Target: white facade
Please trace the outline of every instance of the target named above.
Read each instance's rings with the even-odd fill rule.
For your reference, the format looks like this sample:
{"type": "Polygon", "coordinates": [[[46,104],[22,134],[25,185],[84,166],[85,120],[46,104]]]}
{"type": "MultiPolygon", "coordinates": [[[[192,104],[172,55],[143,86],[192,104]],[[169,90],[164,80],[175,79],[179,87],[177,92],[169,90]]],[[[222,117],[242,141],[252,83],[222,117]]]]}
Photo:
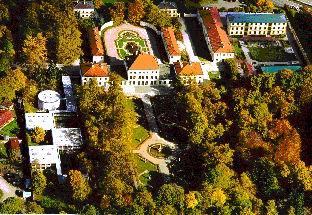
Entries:
{"type": "Polygon", "coordinates": [[[159,80],[159,69],[155,70],[127,70],[129,86],[130,85],[136,86],[149,85],[157,85],[159,80]]]}
{"type": "Polygon", "coordinates": [[[60,105],[60,101],[61,97],[59,93],[55,91],[50,90],[46,90],[41,92],[40,92],[38,96],[38,108],[42,110],[47,110],[51,111],[52,110],[56,110],[60,105]]]}
{"type": "Polygon", "coordinates": [[[251,36],[255,35],[260,36],[266,36],[270,35],[272,36],[285,35],[286,33],[287,23],[230,23],[229,20],[227,26],[227,30],[230,36],[251,36]]]}
{"type": "Polygon", "coordinates": [[[92,1],[84,1],[82,2],[78,2],[74,7],[74,11],[79,14],[81,18],[89,18],[96,13],[95,12],[94,6],[92,1]]]}
{"type": "Polygon", "coordinates": [[[61,175],[61,161],[59,155],[59,153],[56,146],[50,145],[43,145],[39,146],[29,146],[29,157],[32,168],[38,170],[44,170],[48,168],[52,168],[55,167],[58,175],[61,175]]]}
{"type": "Polygon", "coordinates": [[[82,139],[81,130],[78,128],[54,128],[53,127],[52,132],[53,145],[57,147],[59,149],[57,150],[65,151],[69,151],[77,149],[81,147],[82,143],[82,139]]]}
{"type": "Polygon", "coordinates": [[[222,60],[230,58],[234,58],[235,56],[235,54],[233,53],[213,53],[213,61],[217,63],[218,62],[222,61],[222,60]]]}
{"type": "Polygon", "coordinates": [[[180,75],[179,77],[181,78],[184,84],[187,84],[192,80],[199,84],[202,83],[203,83],[204,79],[204,75],[195,75],[191,76],[193,75],[188,76],[184,76],[180,75]]]}
{"type": "Polygon", "coordinates": [[[104,61],[104,56],[93,56],[93,63],[100,63],[104,61]]]}
{"type": "Polygon", "coordinates": [[[180,17],[180,12],[179,14],[177,9],[169,9],[165,8],[167,9],[160,9],[160,11],[166,13],[171,17],[180,17]]]}
{"type": "Polygon", "coordinates": [[[54,126],[54,117],[52,113],[25,113],[26,129],[30,130],[35,128],[36,127],[40,127],[44,129],[45,130],[51,130],[54,126]]]}
{"type": "Polygon", "coordinates": [[[107,87],[109,83],[109,77],[82,77],[82,85],[86,84],[87,83],[92,79],[96,80],[98,84],[98,86],[100,86],[107,87]]]}

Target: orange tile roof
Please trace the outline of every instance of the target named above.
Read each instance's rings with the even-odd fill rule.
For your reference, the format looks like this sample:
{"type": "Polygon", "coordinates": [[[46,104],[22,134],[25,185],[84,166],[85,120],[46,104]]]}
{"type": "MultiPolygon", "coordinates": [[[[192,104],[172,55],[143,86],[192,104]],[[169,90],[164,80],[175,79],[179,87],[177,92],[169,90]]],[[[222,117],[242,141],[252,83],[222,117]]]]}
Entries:
{"type": "Polygon", "coordinates": [[[10,140],[9,138],[8,145],[10,149],[19,149],[20,147],[19,143],[18,138],[11,138],[10,140]]]}
{"type": "Polygon", "coordinates": [[[100,56],[104,55],[104,51],[103,46],[99,33],[98,27],[96,27],[94,28],[89,30],[89,37],[90,45],[93,57],[94,56],[100,56]]]}
{"type": "Polygon", "coordinates": [[[168,51],[171,56],[180,56],[181,54],[181,53],[178,46],[177,41],[175,37],[173,28],[172,27],[168,27],[163,29],[163,35],[166,42],[168,51]]]}
{"type": "Polygon", "coordinates": [[[155,56],[148,54],[142,53],[137,56],[137,57],[130,67],[129,70],[158,70],[159,68],[159,66],[157,60],[155,56]]]}
{"type": "Polygon", "coordinates": [[[177,63],[174,63],[175,70],[177,74],[177,75],[182,76],[188,76],[203,75],[203,72],[199,62],[187,63],[175,62],[177,63]]]}
{"type": "Polygon", "coordinates": [[[213,7],[214,8],[209,8],[206,10],[202,10],[199,12],[203,20],[204,25],[208,33],[208,35],[211,45],[213,52],[218,53],[233,53],[234,49],[223,27],[223,25],[220,17],[217,8],[213,7]]]}
{"type": "Polygon", "coordinates": [[[105,77],[109,76],[109,66],[105,63],[98,63],[100,64],[92,63],[84,63],[86,64],[81,64],[82,76],[87,77],[105,77]]]}

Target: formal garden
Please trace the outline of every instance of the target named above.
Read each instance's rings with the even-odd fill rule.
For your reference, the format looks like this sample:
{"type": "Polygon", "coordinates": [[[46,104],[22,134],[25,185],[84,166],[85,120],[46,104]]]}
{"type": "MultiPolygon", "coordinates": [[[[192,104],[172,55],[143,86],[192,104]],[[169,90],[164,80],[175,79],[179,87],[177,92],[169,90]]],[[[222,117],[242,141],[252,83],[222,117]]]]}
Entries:
{"type": "Polygon", "coordinates": [[[286,52],[285,47],[278,41],[255,41],[251,42],[249,41],[247,46],[249,50],[252,59],[261,62],[280,62],[297,61],[297,59],[294,53],[292,53],[286,52]]]}
{"type": "Polygon", "coordinates": [[[117,40],[115,40],[115,44],[117,49],[118,54],[121,59],[125,59],[127,56],[131,56],[137,52],[142,52],[147,53],[149,50],[145,40],[140,37],[135,31],[126,30],[119,33],[117,40]]]}

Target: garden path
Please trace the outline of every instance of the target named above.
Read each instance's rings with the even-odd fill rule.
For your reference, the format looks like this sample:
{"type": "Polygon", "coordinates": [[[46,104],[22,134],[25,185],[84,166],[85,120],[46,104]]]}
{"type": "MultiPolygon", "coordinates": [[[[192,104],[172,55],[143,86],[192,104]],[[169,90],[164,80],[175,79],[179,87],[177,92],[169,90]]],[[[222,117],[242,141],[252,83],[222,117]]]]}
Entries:
{"type": "Polygon", "coordinates": [[[0,202],[5,200],[6,199],[10,197],[17,197],[16,194],[16,190],[17,190],[19,189],[10,184],[1,176],[0,177],[0,188],[3,192],[3,196],[0,200],[0,202]]]}
{"type": "Polygon", "coordinates": [[[150,162],[159,166],[159,171],[164,174],[169,175],[170,173],[167,164],[170,160],[169,159],[161,158],[156,158],[152,156],[148,153],[148,150],[151,145],[158,144],[160,143],[171,148],[171,149],[175,149],[176,148],[175,144],[167,141],[160,137],[158,134],[159,131],[153,111],[152,105],[148,95],[145,95],[141,96],[143,103],[145,112],[150,129],[152,133],[149,139],[148,139],[140,145],[139,149],[135,150],[133,150],[133,153],[141,154],[141,158],[142,157],[150,162]]]}

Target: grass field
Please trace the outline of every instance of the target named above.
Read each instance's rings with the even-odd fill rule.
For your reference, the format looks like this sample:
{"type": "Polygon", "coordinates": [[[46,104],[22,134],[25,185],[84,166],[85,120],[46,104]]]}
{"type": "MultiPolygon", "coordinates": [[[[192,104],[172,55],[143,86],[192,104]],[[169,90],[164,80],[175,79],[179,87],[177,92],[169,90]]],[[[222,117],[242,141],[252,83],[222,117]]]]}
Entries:
{"type": "Polygon", "coordinates": [[[148,184],[150,180],[151,172],[156,172],[158,171],[157,166],[148,161],[144,161],[137,155],[135,155],[135,162],[136,160],[138,174],[142,173],[146,170],[150,171],[149,172],[144,174],[140,176],[139,180],[145,185],[147,185],[148,184]]]}
{"type": "Polygon", "coordinates": [[[235,52],[235,56],[239,59],[245,59],[245,57],[244,52],[243,52],[241,47],[238,41],[236,40],[234,40],[233,43],[234,50],[235,52]]]}
{"type": "Polygon", "coordinates": [[[16,136],[19,132],[19,127],[16,121],[17,120],[14,120],[11,122],[3,128],[0,130],[0,134],[10,136],[16,136]]]}

